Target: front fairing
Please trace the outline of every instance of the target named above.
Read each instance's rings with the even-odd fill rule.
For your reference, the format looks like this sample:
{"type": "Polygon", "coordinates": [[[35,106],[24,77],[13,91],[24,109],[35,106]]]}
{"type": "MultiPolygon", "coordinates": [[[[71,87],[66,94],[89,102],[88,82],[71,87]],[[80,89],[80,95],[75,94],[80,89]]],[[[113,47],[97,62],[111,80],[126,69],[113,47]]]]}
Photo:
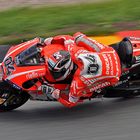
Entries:
{"type": "MultiPolygon", "coordinates": [[[[39,38],[36,38],[32,40],[18,45],[10,48],[5,57],[1,65],[2,77],[3,80],[9,82],[18,88],[20,88],[26,90],[37,90],[37,86],[33,85],[32,87],[28,88],[26,88],[23,86],[25,82],[29,81],[33,79],[39,78],[43,76],[45,76],[46,72],[45,64],[41,63],[36,65],[17,65],[17,63],[15,59],[17,55],[18,55],[24,51],[32,46],[33,46],[40,42],[39,38]]],[[[37,81],[37,83],[39,87],[39,83],[37,81]]]]}

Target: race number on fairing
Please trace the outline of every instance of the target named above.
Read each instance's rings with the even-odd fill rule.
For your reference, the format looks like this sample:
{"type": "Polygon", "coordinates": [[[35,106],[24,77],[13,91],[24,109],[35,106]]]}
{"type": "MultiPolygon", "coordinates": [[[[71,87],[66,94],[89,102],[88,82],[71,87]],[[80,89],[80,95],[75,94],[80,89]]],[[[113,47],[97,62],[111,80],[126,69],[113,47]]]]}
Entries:
{"type": "Polygon", "coordinates": [[[12,57],[8,57],[4,62],[4,64],[6,68],[6,74],[9,75],[13,72],[12,71],[16,70],[15,69],[13,65],[14,63],[12,59],[12,57]]]}

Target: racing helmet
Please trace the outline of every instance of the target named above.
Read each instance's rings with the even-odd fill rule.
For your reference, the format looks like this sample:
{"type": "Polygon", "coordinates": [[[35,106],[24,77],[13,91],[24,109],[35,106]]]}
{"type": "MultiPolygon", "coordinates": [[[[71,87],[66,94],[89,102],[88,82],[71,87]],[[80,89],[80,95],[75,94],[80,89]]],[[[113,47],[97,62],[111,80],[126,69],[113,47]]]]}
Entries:
{"type": "Polygon", "coordinates": [[[51,74],[56,81],[60,81],[66,79],[73,69],[74,65],[71,58],[70,53],[68,51],[60,50],[56,52],[48,58],[48,67],[51,74]]]}

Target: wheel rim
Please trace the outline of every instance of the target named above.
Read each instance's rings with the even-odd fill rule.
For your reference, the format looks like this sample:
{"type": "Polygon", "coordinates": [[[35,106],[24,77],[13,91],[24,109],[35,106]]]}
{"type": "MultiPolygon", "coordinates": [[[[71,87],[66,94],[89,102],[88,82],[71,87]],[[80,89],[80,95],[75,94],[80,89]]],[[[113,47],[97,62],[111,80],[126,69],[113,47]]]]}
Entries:
{"type": "Polygon", "coordinates": [[[7,99],[0,98],[0,105],[2,105],[5,101],[7,99]]]}
{"type": "Polygon", "coordinates": [[[19,107],[25,103],[26,102],[27,102],[30,97],[28,93],[24,91],[20,91],[11,87],[10,85],[5,82],[1,82],[0,85],[0,112],[3,111],[7,111],[15,109],[19,107]]]}

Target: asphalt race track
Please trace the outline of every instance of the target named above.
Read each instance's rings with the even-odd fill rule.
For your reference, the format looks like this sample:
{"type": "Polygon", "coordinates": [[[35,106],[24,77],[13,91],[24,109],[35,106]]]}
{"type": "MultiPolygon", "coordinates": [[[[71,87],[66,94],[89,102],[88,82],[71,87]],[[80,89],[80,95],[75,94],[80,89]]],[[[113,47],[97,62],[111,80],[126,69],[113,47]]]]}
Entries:
{"type": "MultiPolygon", "coordinates": [[[[9,112],[0,113],[0,140],[139,140],[140,138],[140,97],[129,99],[97,99],[80,104],[72,109],[68,109],[56,102],[51,102],[29,101],[21,107],[13,111],[9,112]]],[[[2,53],[5,48],[1,47],[0,51],[2,53]]],[[[2,60],[2,56],[0,52],[0,60],[2,60]]]]}

